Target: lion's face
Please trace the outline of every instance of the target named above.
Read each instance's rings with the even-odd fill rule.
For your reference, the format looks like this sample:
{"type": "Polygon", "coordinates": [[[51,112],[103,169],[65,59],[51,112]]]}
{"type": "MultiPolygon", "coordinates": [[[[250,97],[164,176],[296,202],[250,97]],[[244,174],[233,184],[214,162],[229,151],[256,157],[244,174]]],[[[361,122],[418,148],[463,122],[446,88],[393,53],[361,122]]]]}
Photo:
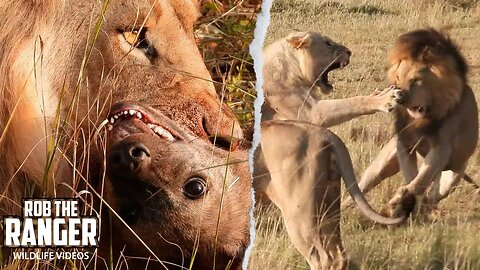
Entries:
{"type": "Polygon", "coordinates": [[[82,104],[89,102],[90,106],[79,106],[78,113],[82,116],[87,114],[96,122],[106,118],[109,110],[122,102],[135,101],[145,106],[158,110],[179,123],[198,137],[212,141],[215,136],[218,142],[228,147],[232,137],[241,138],[242,133],[238,123],[228,107],[220,102],[195,42],[193,26],[198,16],[197,3],[193,0],[171,0],[151,1],[111,1],[106,11],[92,50],[89,52],[89,43],[95,35],[98,27],[87,18],[100,16],[101,7],[79,3],[80,1],[67,1],[65,11],[77,17],[62,20],[54,27],[59,31],[53,39],[51,54],[52,67],[47,70],[55,72],[51,83],[58,92],[65,88],[64,82],[65,70],[67,74],[67,88],[65,100],[67,106],[78,94],[82,104]],[[86,54],[88,62],[84,71],[81,70],[86,54]],[[79,71],[84,77],[78,87],[79,71]],[[59,42],[67,36],[67,42],[59,42]],[[79,93],[75,93],[76,88],[81,88],[79,93]]]}
{"type": "Polygon", "coordinates": [[[396,65],[391,67],[388,74],[389,83],[394,86],[405,91],[405,99],[402,104],[406,109],[409,115],[413,118],[423,118],[427,116],[433,104],[432,96],[429,92],[436,83],[435,76],[428,68],[425,64],[414,62],[410,60],[405,60],[396,65]]]}
{"type": "Polygon", "coordinates": [[[414,119],[426,118],[438,120],[443,118],[447,113],[457,105],[460,99],[464,88],[466,67],[463,59],[460,55],[457,48],[452,45],[452,43],[439,33],[432,30],[419,30],[402,35],[397,41],[390,55],[390,62],[391,66],[387,76],[389,83],[404,91],[405,94],[401,108],[405,109],[409,116],[414,119]]]}
{"type": "Polygon", "coordinates": [[[328,73],[333,70],[347,66],[352,52],[346,47],[335,42],[331,39],[314,32],[298,32],[287,37],[287,41],[299,54],[299,59],[303,74],[306,79],[313,84],[314,83],[319,87],[324,94],[328,94],[333,90],[333,86],[329,82],[328,77],[328,73]]]}
{"type": "MultiPolygon", "coordinates": [[[[81,188],[72,173],[72,163],[92,185],[99,183],[92,166],[102,167],[96,156],[95,138],[100,140],[98,129],[106,118],[112,124],[106,140],[107,155],[109,159],[105,196],[156,254],[177,259],[168,252],[176,249],[162,239],[181,244],[184,253],[192,253],[197,232],[201,233],[199,259],[212,259],[206,250],[212,250],[217,216],[225,177],[226,183],[224,205],[218,233],[218,253],[230,258],[240,255],[248,240],[248,211],[250,207],[248,172],[240,165],[227,168],[219,165],[227,163],[226,151],[213,147],[211,143],[235,150],[231,137],[242,138],[242,131],[232,112],[220,102],[196,44],[193,29],[198,13],[196,0],[129,0],[121,1],[54,0],[50,1],[17,1],[13,11],[8,4],[0,4],[3,14],[15,22],[15,27],[3,24],[1,29],[3,56],[0,91],[5,99],[0,107],[0,127],[4,127],[12,113],[11,124],[0,149],[13,156],[12,160],[0,163],[0,180],[21,183],[10,173],[21,167],[20,176],[43,188],[46,164],[52,156],[58,159],[51,167],[52,182],[44,189],[56,187],[57,197],[73,194],[69,187],[81,188]],[[125,160],[113,157],[122,149],[135,161],[142,160],[142,167],[120,167],[125,160]],[[47,143],[58,145],[59,154],[46,153],[47,143]],[[130,144],[144,146],[132,151],[130,144]],[[234,182],[239,175],[241,180],[234,182]]],[[[120,246],[113,251],[118,255],[126,243],[129,250],[146,251],[124,225],[114,226],[113,234],[120,229],[124,239],[115,238],[120,246]]],[[[235,151],[230,155],[245,160],[246,151],[235,151]]],[[[8,191],[21,195],[24,189],[20,187],[8,191]]]]}
{"type": "MultiPolygon", "coordinates": [[[[238,159],[246,156],[233,155],[229,161],[227,151],[213,148],[207,143],[186,133],[177,124],[161,114],[133,104],[128,106],[137,110],[132,114],[127,111],[118,111],[116,120],[109,128],[109,139],[111,144],[107,152],[107,185],[105,198],[126,222],[156,254],[162,254],[160,259],[179,264],[185,259],[185,266],[189,264],[197,236],[200,241],[195,268],[211,270],[215,246],[217,251],[217,268],[224,269],[229,260],[236,258],[241,259],[248,243],[249,180],[247,171],[240,174],[232,168],[238,159]],[[218,236],[216,241],[217,225],[219,219],[218,236]],[[176,244],[180,248],[173,248],[172,243],[176,244]]],[[[122,244],[126,244],[130,255],[143,256],[150,256],[146,249],[142,247],[128,229],[115,218],[113,222],[122,244]]]]}

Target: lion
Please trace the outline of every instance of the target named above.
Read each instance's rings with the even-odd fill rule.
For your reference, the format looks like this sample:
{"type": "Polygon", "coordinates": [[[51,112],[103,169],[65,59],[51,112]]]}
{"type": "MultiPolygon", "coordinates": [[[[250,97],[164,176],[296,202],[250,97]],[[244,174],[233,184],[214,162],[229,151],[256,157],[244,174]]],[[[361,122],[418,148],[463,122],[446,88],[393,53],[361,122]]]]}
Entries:
{"type": "MultiPolygon", "coordinates": [[[[228,265],[232,269],[240,269],[244,252],[248,244],[249,226],[249,208],[244,207],[245,202],[250,200],[250,181],[238,180],[238,170],[234,173],[231,165],[242,160],[242,156],[235,153],[229,158],[227,150],[217,149],[214,155],[210,144],[191,135],[180,128],[178,124],[156,111],[151,111],[137,104],[130,103],[129,107],[139,112],[141,117],[120,111],[113,112],[112,116],[119,115],[109,126],[108,136],[110,144],[107,150],[107,174],[105,186],[105,199],[118,214],[138,235],[155,254],[161,254],[160,258],[169,269],[176,265],[179,269],[187,269],[193,259],[193,269],[226,269],[228,265]],[[192,250],[197,240],[200,244],[197,250],[192,250]],[[218,209],[222,205],[222,212],[218,209]]],[[[125,245],[123,252],[133,257],[124,263],[134,269],[145,269],[147,265],[156,269],[162,267],[144,259],[137,259],[151,256],[146,250],[135,248],[142,245],[138,239],[132,236],[127,227],[117,218],[113,218],[113,225],[117,235],[111,239],[103,239],[101,250],[108,254],[110,240],[119,250],[125,245]]],[[[247,176],[248,171],[242,173],[247,176]]],[[[108,217],[102,221],[107,222],[108,217]]]]}
{"type": "Polygon", "coordinates": [[[405,185],[399,188],[393,198],[389,201],[388,210],[392,216],[401,216],[405,213],[400,204],[408,197],[415,197],[417,204],[421,201],[427,210],[435,208],[437,203],[449,195],[462,178],[471,179],[464,174],[469,158],[473,155],[478,139],[478,110],[474,94],[467,81],[468,66],[460,51],[449,37],[434,29],[420,29],[401,35],[397,40],[390,54],[390,68],[388,72],[388,82],[395,87],[393,102],[396,134],[381,150],[377,157],[364,173],[359,184],[362,191],[367,193],[383,180],[401,171],[404,177],[405,185]],[[417,153],[424,158],[423,164],[417,169],[417,153]]]}
{"type": "MultiPolygon", "coordinates": [[[[369,206],[358,186],[348,151],[342,141],[325,127],[336,125],[362,115],[383,111],[389,111],[395,104],[392,89],[388,88],[368,96],[361,96],[336,100],[326,100],[313,96],[310,88],[318,87],[322,93],[327,94],[334,88],[328,80],[328,72],[347,65],[351,52],[345,47],[336,43],[329,38],[313,32],[295,32],[265,48],[264,52],[263,87],[266,100],[262,109],[261,138],[260,144],[255,153],[254,175],[254,186],[257,193],[263,193],[281,210],[288,234],[294,245],[305,258],[312,269],[346,269],[348,262],[341,242],[340,229],[340,178],[343,178],[348,191],[363,213],[376,222],[389,225],[399,224],[405,221],[409,213],[396,218],[387,218],[380,215],[369,206]]],[[[407,209],[412,203],[405,199],[403,207],[407,209]]]]}
{"type": "MultiPolygon", "coordinates": [[[[218,149],[223,148],[246,160],[246,151],[238,147],[243,135],[240,126],[233,113],[217,96],[209,73],[197,47],[193,28],[198,15],[198,1],[192,0],[89,1],[83,0],[70,0],[18,1],[6,0],[1,2],[0,42],[0,189],[2,193],[0,208],[2,214],[17,214],[20,210],[19,203],[24,196],[55,197],[70,197],[79,196],[78,190],[101,188],[106,180],[92,168],[102,168],[103,161],[98,157],[105,149],[96,149],[102,139],[101,124],[106,120],[113,123],[118,116],[112,113],[122,111],[145,117],[154,116],[149,121],[156,123],[155,116],[162,114],[187,133],[196,138],[192,143],[204,148],[210,145],[215,160],[224,164],[225,154],[218,149]],[[129,107],[132,101],[138,103],[146,114],[129,107]]],[[[243,246],[248,240],[248,234],[241,233],[248,224],[239,220],[231,225],[221,222],[220,233],[232,226],[239,232],[231,245],[219,245],[226,250],[219,250],[217,262],[241,257],[243,246]]],[[[247,166],[245,162],[232,166],[232,176],[248,182],[248,175],[242,167],[247,166]]],[[[140,219],[136,224],[152,234],[156,232],[150,221],[140,219]]],[[[226,196],[244,209],[249,209],[251,200],[226,196]]],[[[198,249],[212,248],[210,239],[201,238],[198,249]]],[[[179,243],[187,254],[191,254],[195,248],[187,243],[179,243]]],[[[231,186],[239,194],[244,194],[245,184],[231,186]]],[[[144,246],[133,243],[128,250],[145,250],[144,246]]],[[[190,212],[190,222],[196,221],[201,213],[190,212]]],[[[179,226],[177,226],[177,234],[192,232],[179,226]]],[[[205,216],[214,213],[215,209],[205,209],[205,216]]],[[[120,190],[125,182],[112,184],[120,190]]],[[[196,152],[196,147],[178,147],[196,152]]],[[[160,259],[165,250],[155,250],[160,259]]],[[[107,137],[106,148],[110,149],[111,143],[107,137]]],[[[177,162],[175,154],[170,153],[173,162],[177,162]]],[[[113,190],[101,190],[117,196],[113,190]]],[[[142,130],[151,132],[146,123],[142,130]]],[[[163,152],[162,156],[168,158],[169,152],[163,152]]],[[[122,198],[110,199],[121,203],[122,198]]],[[[195,257],[200,261],[211,259],[195,257]]],[[[167,149],[166,143],[158,143],[167,149]]],[[[185,151],[186,156],[195,155],[185,151]]],[[[210,176],[217,180],[217,174],[210,176]]],[[[119,254],[122,249],[113,251],[119,254]]]]}

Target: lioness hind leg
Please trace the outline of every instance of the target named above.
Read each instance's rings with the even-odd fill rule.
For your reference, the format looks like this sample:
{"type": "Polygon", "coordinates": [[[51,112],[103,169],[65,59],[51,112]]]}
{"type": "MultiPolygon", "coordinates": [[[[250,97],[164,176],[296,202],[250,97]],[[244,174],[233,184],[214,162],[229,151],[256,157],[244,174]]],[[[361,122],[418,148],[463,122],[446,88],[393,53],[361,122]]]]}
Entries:
{"type": "Polygon", "coordinates": [[[306,126],[284,122],[263,122],[262,129],[261,149],[265,164],[270,174],[270,180],[264,183],[263,188],[266,194],[281,210],[289,237],[294,245],[308,262],[312,269],[344,269],[347,265],[340,236],[340,211],[339,206],[340,186],[341,182],[333,159],[329,140],[325,139],[329,133],[324,129],[310,125],[306,126]]]}
{"type": "MultiPolygon", "coordinates": [[[[346,269],[347,262],[341,241],[340,230],[340,178],[338,173],[330,169],[336,165],[332,165],[328,150],[322,150],[315,160],[305,163],[301,169],[296,168],[297,173],[290,177],[302,177],[302,186],[290,186],[292,192],[298,194],[294,198],[273,201],[281,208],[288,234],[294,245],[306,259],[312,269],[346,269]],[[312,173],[303,174],[302,172],[308,171],[312,173]]],[[[273,179],[270,185],[278,183],[279,179],[273,179]]],[[[281,179],[282,182],[287,179],[281,179]]]]}

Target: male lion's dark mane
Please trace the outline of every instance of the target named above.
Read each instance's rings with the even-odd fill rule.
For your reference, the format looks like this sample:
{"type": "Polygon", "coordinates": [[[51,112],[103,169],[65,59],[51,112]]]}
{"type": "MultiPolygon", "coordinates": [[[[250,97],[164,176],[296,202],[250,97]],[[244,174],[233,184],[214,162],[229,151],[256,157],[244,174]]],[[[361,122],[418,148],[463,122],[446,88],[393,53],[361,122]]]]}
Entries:
{"type": "MultiPolygon", "coordinates": [[[[392,64],[397,63],[403,59],[410,59],[414,61],[424,63],[429,66],[445,67],[450,65],[449,72],[455,72],[453,76],[458,76],[463,82],[463,90],[467,85],[468,64],[455,43],[451,40],[449,36],[433,28],[429,28],[411,31],[397,38],[389,59],[392,64]]],[[[424,135],[431,137],[436,135],[445,121],[459,105],[457,104],[452,107],[448,108],[446,113],[440,118],[427,112],[424,118],[414,119],[409,116],[406,110],[396,110],[394,114],[395,116],[394,130],[403,142],[416,141],[415,137],[421,137],[424,135]]],[[[463,98],[463,93],[459,98],[463,98]]]]}
{"type": "Polygon", "coordinates": [[[465,82],[468,71],[468,65],[456,44],[452,41],[448,35],[444,34],[439,31],[432,28],[427,29],[422,29],[413,31],[400,36],[396,41],[394,50],[390,58],[391,60],[404,59],[408,58],[424,62],[430,65],[442,65],[445,56],[452,57],[456,65],[456,70],[465,82]],[[427,49],[432,53],[426,55],[424,54],[427,49]]]}

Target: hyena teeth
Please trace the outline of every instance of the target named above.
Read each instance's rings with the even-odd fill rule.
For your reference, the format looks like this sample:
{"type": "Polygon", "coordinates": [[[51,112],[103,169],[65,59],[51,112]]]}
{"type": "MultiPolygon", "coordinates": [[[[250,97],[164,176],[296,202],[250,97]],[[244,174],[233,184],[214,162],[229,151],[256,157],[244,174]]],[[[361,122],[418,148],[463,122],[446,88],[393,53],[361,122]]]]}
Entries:
{"type": "Polygon", "coordinates": [[[112,118],[110,118],[110,122],[112,125],[115,121],[115,120],[112,116],[112,118]]]}
{"type": "Polygon", "coordinates": [[[135,110],[129,110],[129,112],[128,110],[129,114],[133,116],[135,114],[135,110]]]}
{"type": "Polygon", "coordinates": [[[123,114],[126,115],[128,114],[128,111],[123,111],[123,114]]]}
{"type": "Polygon", "coordinates": [[[137,112],[136,115],[137,118],[142,119],[142,114],[139,112],[137,112]]]}
{"type": "Polygon", "coordinates": [[[107,126],[107,130],[109,131],[113,130],[113,125],[109,124],[107,126]]]}
{"type": "Polygon", "coordinates": [[[116,119],[118,119],[120,117],[117,115],[112,116],[116,119]]]}
{"type": "Polygon", "coordinates": [[[154,131],[155,133],[164,138],[171,141],[174,141],[175,139],[172,135],[171,133],[164,129],[159,126],[155,126],[154,131]]]}

